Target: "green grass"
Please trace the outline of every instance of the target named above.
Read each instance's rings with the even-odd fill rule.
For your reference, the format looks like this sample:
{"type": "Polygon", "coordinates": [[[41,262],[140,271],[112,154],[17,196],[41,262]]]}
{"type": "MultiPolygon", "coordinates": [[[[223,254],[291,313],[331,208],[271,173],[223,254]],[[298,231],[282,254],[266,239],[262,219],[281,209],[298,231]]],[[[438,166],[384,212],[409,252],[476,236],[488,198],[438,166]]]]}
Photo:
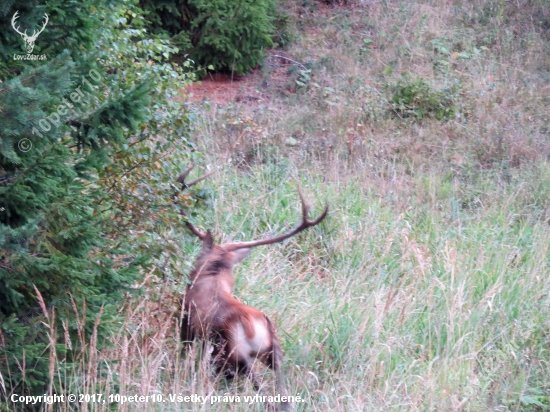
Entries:
{"type": "MultiPolygon", "coordinates": [[[[457,410],[495,410],[502,405],[515,405],[523,397],[547,393],[548,321],[548,250],[550,239],[547,224],[542,221],[527,223],[515,220],[518,211],[510,206],[518,202],[514,188],[485,194],[494,200],[494,206],[482,213],[459,212],[459,217],[453,214],[453,196],[434,198],[418,207],[422,196],[410,198],[411,209],[403,213],[372,195],[364,195],[361,183],[350,181],[343,185],[320,183],[308,185],[308,192],[326,193],[332,210],[329,219],[318,228],[285,244],[258,251],[236,273],[238,284],[237,295],[269,314],[276,314],[286,356],[287,373],[295,392],[309,400],[304,410],[457,410]]],[[[288,185],[265,186],[264,169],[258,168],[251,177],[235,176],[228,170],[221,181],[244,180],[274,192],[257,216],[244,216],[249,222],[259,222],[267,212],[274,223],[297,215],[297,203],[283,209],[280,198],[294,194],[288,185]]],[[[218,205],[215,212],[233,223],[241,219],[230,210],[259,211],[260,205],[242,204],[242,198],[236,194],[239,207],[226,198],[225,205],[218,205]]]]}

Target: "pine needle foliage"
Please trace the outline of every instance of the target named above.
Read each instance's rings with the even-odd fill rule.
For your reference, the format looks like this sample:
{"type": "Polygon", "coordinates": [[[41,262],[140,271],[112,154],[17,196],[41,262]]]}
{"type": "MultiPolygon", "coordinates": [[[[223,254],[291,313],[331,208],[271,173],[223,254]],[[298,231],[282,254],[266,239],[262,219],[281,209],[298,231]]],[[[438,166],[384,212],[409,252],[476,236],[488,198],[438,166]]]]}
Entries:
{"type": "MultiPolygon", "coordinates": [[[[184,136],[187,130],[187,113],[172,99],[177,90],[170,85],[186,81],[188,75],[166,62],[175,50],[165,41],[147,38],[140,10],[133,1],[119,0],[86,1],[75,3],[36,0],[8,2],[0,7],[0,81],[0,324],[0,400],[14,394],[43,394],[52,391],[51,382],[57,382],[51,374],[51,328],[62,329],[59,322],[66,321],[68,335],[90,334],[96,318],[102,317],[99,336],[109,336],[109,328],[118,329],[120,304],[159,250],[147,247],[148,239],[132,237],[134,233],[155,222],[162,215],[154,203],[166,202],[173,174],[168,161],[163,174],[158,166],[148,172],[171,147],[183,152],[190,147],[184,136]],[[21,37],[11,27],[12,18],[18,10],[20,18],[17,23],[29,32],[42,25],[46,13],[50,20],[36,41],[33,53],[48,57],[40,60],[23,60],[13,57],[26,53],[21,37]],[[78,326],[78,310],[87,309],[80,332],[78,326]],[[45,323],[48,312],[59,321],[45,323]],[[166,135],[161,143],[153,141],[161,134],[166,135]]],[[[55,352],[60,356],[68,348],[60,344],[55,352]]],[[[57,387],[55,393],[63,393],[64,387],[57,387]]]]}
{"type": "Polygon", "coordinates": [[[277,12],[277,4],[275,0],[240,0],[236,1],[224,0],[207,1],[203,0],[165,0],[158,2],[143,0],[139,3],[146,12],[153,31],[157,33],[168,33],[179,47],[184,47],[183,52],[188,53],[193,60],[204,67],[209,66],[214,69],[228,71],[243,75],[263,61],[265,50],[273,45],[274,26],[273,21],[277,12]]]}

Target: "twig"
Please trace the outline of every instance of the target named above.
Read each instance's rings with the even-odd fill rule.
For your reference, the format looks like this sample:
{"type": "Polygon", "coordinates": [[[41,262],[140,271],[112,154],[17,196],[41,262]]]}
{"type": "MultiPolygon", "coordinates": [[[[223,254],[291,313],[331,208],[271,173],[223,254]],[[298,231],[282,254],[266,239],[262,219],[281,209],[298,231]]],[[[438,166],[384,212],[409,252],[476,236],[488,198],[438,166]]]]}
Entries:
{"type": "Polygon", "coordinates": [[[305,70],[308,70],[305,65],[292,59],[288,58],[284,56],[278,55],[270,55],[270,57],[272,57],[281,58],[289,61],[295,64],[300,66],[301,67],[305,70]]]}

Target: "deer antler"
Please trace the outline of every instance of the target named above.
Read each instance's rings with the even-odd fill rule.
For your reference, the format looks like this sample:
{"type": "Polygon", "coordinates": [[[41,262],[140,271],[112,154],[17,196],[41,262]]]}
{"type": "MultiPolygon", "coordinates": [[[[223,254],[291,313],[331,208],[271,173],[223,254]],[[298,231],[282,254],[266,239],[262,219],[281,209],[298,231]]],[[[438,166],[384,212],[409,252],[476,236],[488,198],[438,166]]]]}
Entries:
{"type": "Polygon", "coordinates": [[[18,29],[20,28],[15,26],[15,22],[19,17],[18,15],[19,11],[15,11],[17,12],[13,15],[11,23],[12,23],[12,26],[16,32],[22,36],[26,37],[27,36],[26,31],[26,29],[24,33],[23,33],[18,29]]]}
{"type": "MultiPolygon", "coordinates": [[[[196,165],[192,162],[191,165],[178,177],[177,182],[182,185],[181,190],[182,191],[196,184],[210,176],[214,172],[212,171],[196,179],[189,183],[184,182],[186,178],[196,165]]],[[[180,208],[180,214],[186,218],[186,224],[193,234],[202,240],[206,237],[206,233],[204,233],[199,230],[187,219],[188,217],[183,208],[180,208]]],[[[177,190],[172,197],[177,198],[177,190]]]]}
{"type": "Polygon", "coordinates": [[[213,172],[213,171],[209,172],[206,174],[189,183],[185,183],[185,179],[193,169],[196,165],[192,162],[191,165],[178,177],[177,182],[182,184],[182,190],[183,190],[196,184],[210,176],[213,172]]]}
{"type": "Polygon", "coordinates": [[[299,186],[297,188],[302,206],[302,221],[294,228],[288,232],[277,236],[255,241],[235,243],[224,245],[224,248],[229,251],[233,251],[239,249],[248,248],[280,242],[295,235],[296,234],[306,229],[317,225],[324,220],[328,213],[329,207],[328,202],[324,211],[317,219],[312,220],[308,220],[309,208],[305,201],[299,186]]]}
{"type": "Polygon", "coordinates": [[[36,39],[40,33],[44,30],[48,22],[49,22],[49,18],[47,14],[45,12],[44,17],[45,15],[45,20],[43,24],[43,27],[38,31],[34,31],[32,36],[31,37],[30,35],[31,39],[36,40],[36,39]]]}

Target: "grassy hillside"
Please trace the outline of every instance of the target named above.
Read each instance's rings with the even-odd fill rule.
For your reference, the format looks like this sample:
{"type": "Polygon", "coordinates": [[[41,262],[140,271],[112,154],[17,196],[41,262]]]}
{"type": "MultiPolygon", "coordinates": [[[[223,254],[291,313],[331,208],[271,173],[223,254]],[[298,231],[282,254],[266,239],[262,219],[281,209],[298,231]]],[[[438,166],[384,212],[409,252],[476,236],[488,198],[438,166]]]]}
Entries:
{"type": "MultiPolygon", "coordinates": [[[[191,103],[193,138],[213,176],[200,184],[208,204],[192,218],[198,226],[211,229],[219,243],[229,239],[250,240],[286,229],[299,218],[299,202],[295,187],[298,181],[317,214],[328,201],[331,215],[319,226],[279,245],[258,248],[236,270],[235,296],[267,314],[275,324],[285,354],[284,365],[290,393],[306,400],[294,406],[297,411],[533,411],[550,409],[550,197],[550,127],[550,3],[546,1],[369,1],[331,6],[308,0],[285,3],[282,29],[294,39],[284,50],[273,51],[258,75],[241,90],[238,101],[224,104],[191,103]]],[[[97,337],[115,343],[111,349],[96,353],[93,349],[63,373],[74,392],[136,394],[254,395],[249,381],[227,382],[214,378],[198,347],[183,355],[177,339],[181,296],[185,289],[184,275],[173,287],[148,276],[144,283],[147,293],[124,307],[128,321],[117,336],[97,337]]],[[[218,410],[245,411],[264,410],[261,405],[236,404],[148,403],[120,404],[119,410],[207,411],[218,410]]],[[[181,272],[188,273],[200,247],[198,241],[177,246],[190,262],[181,272]]],[[[105,405],[88,403],[88,410],[104,410],[105,405]]],[[[58,360],[56,370],[67,368],[58,360]]],[[[183,225],[166,231],[185,230],[183,225]]]]}
{"type": "Polygon", "coordinates": [[[291,182],[298,178],[320,208],[326,198],[331,205],[330,218],[322,226],[283,245],[258,251],[238,272],[238,295],[276,317],[286,355],[287,374],[295,392],[309,400],[297,410],[472,410],[538,410],[550,407],[548,354],[549,332],[549,197],[550,171],[548,163],[550,5],[546,2],[359,2],[347,7],[333,7],[309,2],[288,3],[298,31],[293,45],[267,60],[254,90],[242,88],[240,103],[197,109],[197,141],[210,163],[223,161],[238,167],[227,167],[217,178],[211,228],[233,236],[259,236],[297,218],[297,202],[291,182]],[[252,193],[255,200],[243,201],[243,193],[252,193]]]}

